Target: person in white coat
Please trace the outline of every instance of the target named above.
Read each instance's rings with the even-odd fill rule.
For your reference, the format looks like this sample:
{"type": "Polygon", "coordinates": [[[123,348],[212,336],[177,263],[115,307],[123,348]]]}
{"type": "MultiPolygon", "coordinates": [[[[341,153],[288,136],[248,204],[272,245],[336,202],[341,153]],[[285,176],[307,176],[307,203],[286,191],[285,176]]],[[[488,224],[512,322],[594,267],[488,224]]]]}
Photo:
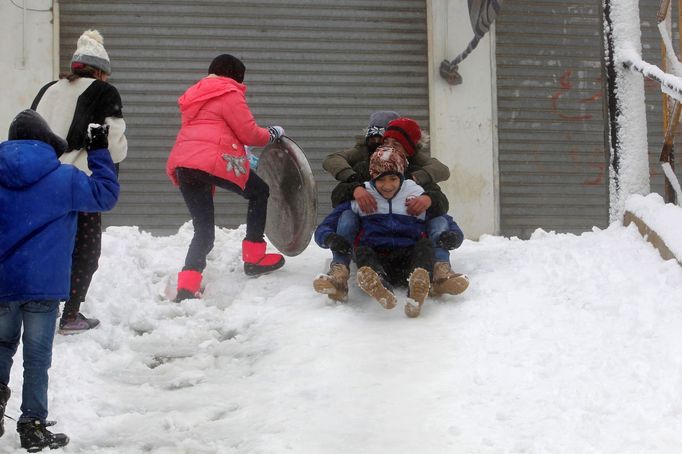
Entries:
{"type": "MultiPolygon", "coordinates": [[[[72,164],[90,176],[91,172],[88,168],[85,131],[90,123],[109,125],[109,149],[117,170],[119,163],[125,159],[127,154],[126,126],[123,118],[121,97],[117,89],[107,81],[111,71],[110,59],[104,47],[102,35],[97,30],[87,30],[78,38],[77,48],[71,60],[71,71],[60,75],[59,80],[48,83],[39,91],[30,108],[35,110],[44,118],[55,133],[67,141],[69,149],[59,158],[62,163],[72,164]]],[[[80,306],[84,302],[93,276],[98,267],[98,263],[101,252],[101,213],[80,212],[78,218],[77,234],[72,260],[70,299],[66,301],[59,325],[59,334],[75,334],[96,327],[100,320],[85,317],[80,311],[80,306]]]]}

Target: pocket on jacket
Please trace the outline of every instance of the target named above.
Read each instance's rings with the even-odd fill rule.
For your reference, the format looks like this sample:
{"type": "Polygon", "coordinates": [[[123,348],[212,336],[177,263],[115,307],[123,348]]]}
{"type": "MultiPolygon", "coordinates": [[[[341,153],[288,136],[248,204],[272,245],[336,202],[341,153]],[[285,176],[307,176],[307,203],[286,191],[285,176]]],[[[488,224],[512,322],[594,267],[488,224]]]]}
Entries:
{"type": "Polygon", "coordinates": [[[220,149],[221,154],[225,153],[234,156],[245,156],[245,151],[243,145],[234,142],[234,138],[227,136],[222,136],[219,141],[220,149]]]}

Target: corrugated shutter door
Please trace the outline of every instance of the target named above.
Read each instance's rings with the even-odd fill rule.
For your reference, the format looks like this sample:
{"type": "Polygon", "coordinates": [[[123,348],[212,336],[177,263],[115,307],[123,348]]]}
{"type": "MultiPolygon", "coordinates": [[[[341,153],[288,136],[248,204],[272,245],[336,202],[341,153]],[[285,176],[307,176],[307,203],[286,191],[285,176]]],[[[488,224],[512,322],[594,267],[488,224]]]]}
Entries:
{"type": "Polygon", "coordinates": [[[499,157],[501,228],[503,234],[527,237],[537,228],[567,232],[582,232],[595,225],[603,227],[607,224],[607,169],[604,150],[601,71],[600,20],[599,3],[592,0],[573,1],[557,0],[513,0],[505,3],[496,23],[496,42],[499,132],[499,157]]]}
{"type": "MultiPolygon", "coordinates": [[[[103,35],[112,63],[113,74],[110,80],[121,92],[128,129],[129,156],[121,168],[122,195],[119,204],[105,222],[109,225],[136,225],[156,233],[170,233],[190,218],[181,197],[165,175],[165,163],[181,122],[175,100],[191,85],[204,76],[210,62],[217,54],[230,53],[242,59],[246,66],[247,99],[259,125],[283,125],[288,133],[306,152],[318,183],[320,217],[329,212],[333,180],[320,166],[328,153],[351,147],[374,110],[390,109],[415,118],[428,130],[428,104],[426,6],[424,0],[364,1],[309,0],[209,1],[121,1],[105,3],[94,1],[60,1],[61,68],[66,69],[80,33],[86,28],[97,28],[103,35]]],[[[246,201],[235,195],[220,190],[215,199],[217,225],[231,227],[245,223],[246,201]]]]}
{"type": "MultiPolygon", "coordinates": [[[[591,0],[572,1],[552,0],[516,0],[505,3],[496,24],[499,132],[499,153],[501,228],[503,234],[526,237],[537,228],[567,232],[582,232],[594,226],[604,227],[608,222],[608,157],[604,147],[603,127],[600,30],[601,24],[599,3],[591,0]]],[[[656,82],[645,81],[651,184],[651,190],[662,195],[664,178],[658,161],[663,141],[662,115],[660,87],[656,82]]],[[[642,0],[639,5],[642,35],[642,58],[661,67],[660,35],[655,25],[659,0],[642,0]]],[[[678,47],[677,22],[673,20],[675,43],[678,47]]],[[[673,16],[677,17],[676,2],[673,16]]]]}

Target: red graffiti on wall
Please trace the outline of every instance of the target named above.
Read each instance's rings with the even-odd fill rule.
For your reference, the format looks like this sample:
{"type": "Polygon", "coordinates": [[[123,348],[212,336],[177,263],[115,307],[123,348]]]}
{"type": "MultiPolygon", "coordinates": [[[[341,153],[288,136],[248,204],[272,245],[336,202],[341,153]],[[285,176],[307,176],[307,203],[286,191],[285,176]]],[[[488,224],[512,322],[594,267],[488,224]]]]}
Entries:
{"type": "MultiPolygon", "coordinates": [[[[570,79],[573,71],[567,68],[562,75],[559,80],[560,89],[555,92],[551,97],[551,102],[552,112],[556,114],[559,118],[572,121],[585,121],[593,118],[593,114],[588,114],[568,115],[561,112],[558,105],[561,97],[574,87],[570,79]]],[[[592,96],[578,100],[578,103],[583,104],[591,104],[601,99],[603,97],[601,90],[592,96]]],[[[599,82],[601,81],[601,75],[595,80],[599,82]]]]}

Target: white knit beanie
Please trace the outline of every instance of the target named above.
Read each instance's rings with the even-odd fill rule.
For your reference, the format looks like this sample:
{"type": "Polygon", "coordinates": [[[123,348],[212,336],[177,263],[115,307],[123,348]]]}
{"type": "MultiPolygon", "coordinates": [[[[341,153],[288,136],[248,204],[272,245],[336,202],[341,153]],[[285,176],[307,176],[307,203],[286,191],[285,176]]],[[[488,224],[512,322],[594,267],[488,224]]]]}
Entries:
{"type": "Polygon", "coordinates": [[[80,64],[87,65],[103,71],[107,74],[111,74],[111,69],[109,57],[103,45],[103,36],[96,30],[86,30],[79,38],[77,44],[77,48],[71,60],[71,64],[72,70],[80,64]]]}

